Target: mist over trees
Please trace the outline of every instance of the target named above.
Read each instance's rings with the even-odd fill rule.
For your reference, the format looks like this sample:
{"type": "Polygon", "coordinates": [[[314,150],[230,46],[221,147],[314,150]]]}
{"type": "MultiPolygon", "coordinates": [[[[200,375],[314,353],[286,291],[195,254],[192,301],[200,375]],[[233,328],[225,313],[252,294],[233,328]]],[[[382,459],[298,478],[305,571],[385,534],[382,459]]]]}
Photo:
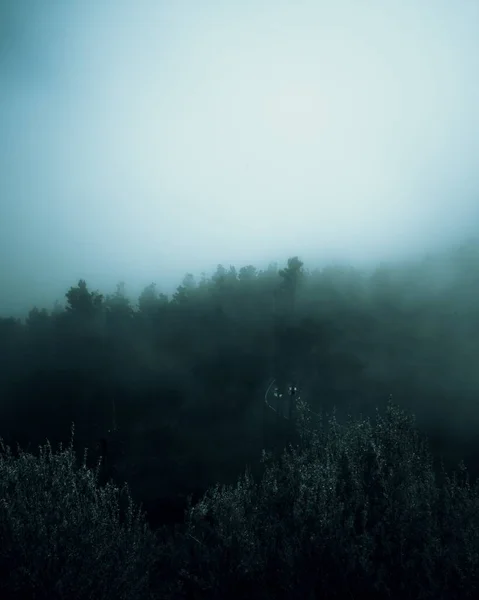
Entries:
{"type": "Polygon", "coordinates": [[[196,500],[216,483],[233,484],[248,465],[254,474],[262,473],[261,450],[281,448],[293,438],[284,437],[277,416],[265,408],[265,393],[273,377],[278,392],[286,396],[293,381],[314,413],[334,413],[340,423],[349,416],[373,415],[391,399],[416,415],[419,428],[428,436],[436,466],[442,459],[449,468],[463,458],[473,477],[479,473],[476,434],[479,423],[477,357],[479,353],[479,242],[472,241],[440,254],[398,266],[383,265],[368,273],[341,265],[309,270],[298,257],[290,257],[282,268],[275,264],[262,271],[249,264],[238,269],[219,265],[214,274],[197,279],[188,273],[172,295],[161,293],[161,282],[147,285],[135,304],[127,296],[127,285],[121,281],[113,294],[104,295],[81,279],[66,291],[64,308],[58,304],[52,311],[33,306],[26,319],[0,318],[0,436],[13,447],[35,448],[47,438],[52,445],[69,440],[72,421],[75,425],[74,451],[80,456],[89,448],[88,464],[93,467],[101,456],[104,481],[129,482],[134,500],[142,503],[152,526],[182,521],[189,494],[196,500]]]}
{"type": "MultiPolygon", "coordinates": [[[[249,264],[240,268],[218,266],[216,272],[197,281],[188,273],[171,297],[161,292],[161,282],[147,285],[134,305],[127,295],[127,286],[121,281],[114,294],[104,295],[81,280],[66,291],[64,309],[58,305],[52,311],[33,306],[24,322],[11,318],[0,319],[2,415],[2,436],[15,441],[65,440],[74,420],[79,443],[91,444],[112,429],[118,429],[133,444],[145,444],[148,436],[155,447],[174,443],[186,462],[189,455],[204,464],[203,476],[194,468],[199,487],[231,471],[227,457],[241,454],[240,464],[254,455],[263,442],[262,399],[269,380],[275,376],[282,387],[295,378],[303,396],[317,408],[357,414],[386,401],[391,393],[398,403],[413,409],[432,433],[456,433],[462,442],[472,438],[479,419],[473,396],[479,384],[475,360],[479,346],[479,245],[470,241],[450,251],[398,266],[380,266],[370,273],[337,265],[309,271],[298,257],[291,257],[281,269],[275,264],[262,271],[249,264]]],[[[163,451],[147,450],[159,459],[163,451]]],[[[130,448],[124,454],[130,456],[137,450],[130,448]]]]}

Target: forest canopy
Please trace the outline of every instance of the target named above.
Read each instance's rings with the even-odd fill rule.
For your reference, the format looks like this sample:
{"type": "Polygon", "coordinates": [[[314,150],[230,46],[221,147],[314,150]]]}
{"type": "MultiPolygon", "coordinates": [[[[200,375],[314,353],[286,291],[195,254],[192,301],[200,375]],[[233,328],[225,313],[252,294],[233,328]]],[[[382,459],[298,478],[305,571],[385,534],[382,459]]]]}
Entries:
{"type": "Polygon", "coordinates": [[[476,451],[473,441],[479,422],[477,406],[479,337],[479,244],[474,240],[442,253],[401,265],[381,265],[369,273],[337,264],[310,271],[298,257],[290,257],[282,267],[272,264],[263,271],[250,264],[238,268],[219,265],[211,276],[186,274],[174,294],[163,294],[160,282],[147,285],[134,303],[128,296],[126,283],[119,283],[113,295],[91,289],[83,278],[66,291],[64,308],[58,302],[53,310],[33,306],[26,319],[0,318],[0,411],[1,435],[9,441],[35,445],[45,440],[68,441],[71,423],[75,422],[78,448],[95,446],[99,438],[121,431],[122,449],[117,462],[119,476],[131,479],[140,497],[177,496],[230,478],[252,460],[270,440],[271,427],[264,425],[264,392],[273,377],[284,390],[293,379],[314,410],[336,411],[340,418],[359,413],[369,414],[391,398],[414,412],[433,442],[438,438],[453,460],[462,455],[471,463],[476,451]],[[161,476],[133,470],[138,459],[161,467],[161,476]]]}

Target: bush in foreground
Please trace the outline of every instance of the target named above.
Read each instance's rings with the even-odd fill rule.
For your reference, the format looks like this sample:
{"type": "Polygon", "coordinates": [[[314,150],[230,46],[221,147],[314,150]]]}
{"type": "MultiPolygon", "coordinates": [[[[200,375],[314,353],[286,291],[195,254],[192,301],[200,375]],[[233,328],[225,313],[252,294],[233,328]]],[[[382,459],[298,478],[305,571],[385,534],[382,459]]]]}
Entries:
{"type": "Polygon", "coordinates": [[[415,427],[413,419],[390,403],[384,416],[378,413],[375,422],[355,420],[340,426],[334,417],[314,430],[307,424],[305,405],[300,412],[299,445],[288,447],[279,458],[263,454],[263,474],[256,482],[248,471],[234,486],[216,486],[187,511],[185,527],[155,535],[148,528],[139,510],[135,510],[127,486],[120,490],[111,484],[98,486],[99,470],[76,465],[72,444],[54,455],[48,442],[36,456],[20,451],[17,458],[1,443],[0,466],[0,598],[47,599],[210,599],[321,599],[325,598],[454,599],[478,598],[479,587],[479,482],[472,487],[464,467],[452,476],[442,471],[437,478],[429,450],[415,427]]]}
{"type": "Polygon", "coordinates": [[[82,467],[77,465],[72,441],[67,449],[53,453],[49,443],[40,447],[38,456],[20,451],[16,458],[0,438],[0,597],[28,599],[115,599],[135,600],[149,597],[149,571],[155,556],[156,537],[148,528],[140,511],[135,509],[126,483],[121,490],[110,483],[102,487],[98,486],[99,467],[94,470],[86,468],[86,451],[82,467]]]}
{"type": "Polygon", "coordinates": [[[264,598],[417,598],[444,599],[477,598],[479,588],[479,484],[471,486],[464,466],[451,476],[444,472],[437,479],[426,441],[420,437],[412,418],[390,403],[384,417],[378,413],[374,425],[368,420],[358,420],[339,425],[334,417],[316,430],[308,429],[303,404],[301,428],[303,443],[287,448],[279,460],[264,455],[264,473],[260,482],[255,482],[248,472],[233,486],[217,486],[208,492],[199,503],[189,509],[183,542],[189,547],[182,564],[183,591],[189,590],[190,597],[218,598],[235,597],[264,598]]]}

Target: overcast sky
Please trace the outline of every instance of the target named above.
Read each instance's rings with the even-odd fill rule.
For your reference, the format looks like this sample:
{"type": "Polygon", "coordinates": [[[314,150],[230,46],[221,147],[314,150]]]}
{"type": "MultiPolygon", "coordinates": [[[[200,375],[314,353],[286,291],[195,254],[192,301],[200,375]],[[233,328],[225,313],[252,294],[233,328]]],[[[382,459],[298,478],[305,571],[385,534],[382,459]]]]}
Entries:
{"type": "Polygon", "coordinates": [[[122,279],[133,292],[156,280],[163,292],[177,286],[185,273],[211,273],[218,263],[263,266],[298,254],[310,268],[337,259],[359,264],[406,257],[479,232],[479,2],[475,0],[248,0],[1,0],[0,5],[0,314],[18,314],[36,304],[50,308],[82,276],[92,288],[108,293],[122,279]]]}

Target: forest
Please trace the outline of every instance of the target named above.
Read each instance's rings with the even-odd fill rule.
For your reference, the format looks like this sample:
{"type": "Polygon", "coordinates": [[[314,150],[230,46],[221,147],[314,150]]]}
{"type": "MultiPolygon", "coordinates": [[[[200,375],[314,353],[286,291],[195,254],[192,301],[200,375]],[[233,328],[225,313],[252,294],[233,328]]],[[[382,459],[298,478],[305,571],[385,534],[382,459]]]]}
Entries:
{"type": "Polygon", "coordinates": [[[161,282],[148,284],[134,304],[122,282],[112,295],[91,289],[85,279],[74,283],[53,310],[33,306],[25,319],[0,317],[0,557],[0,594],[2,598],[347,598],[476,598],[479,591],[479,368],[479,240],[474,239],[414,260],[380,265],[368,271],[338,264],[309,270],[298,256],[262,269],[219,265],[213,275],[186,275],[172,295],[161,292],[161,282]]]}

